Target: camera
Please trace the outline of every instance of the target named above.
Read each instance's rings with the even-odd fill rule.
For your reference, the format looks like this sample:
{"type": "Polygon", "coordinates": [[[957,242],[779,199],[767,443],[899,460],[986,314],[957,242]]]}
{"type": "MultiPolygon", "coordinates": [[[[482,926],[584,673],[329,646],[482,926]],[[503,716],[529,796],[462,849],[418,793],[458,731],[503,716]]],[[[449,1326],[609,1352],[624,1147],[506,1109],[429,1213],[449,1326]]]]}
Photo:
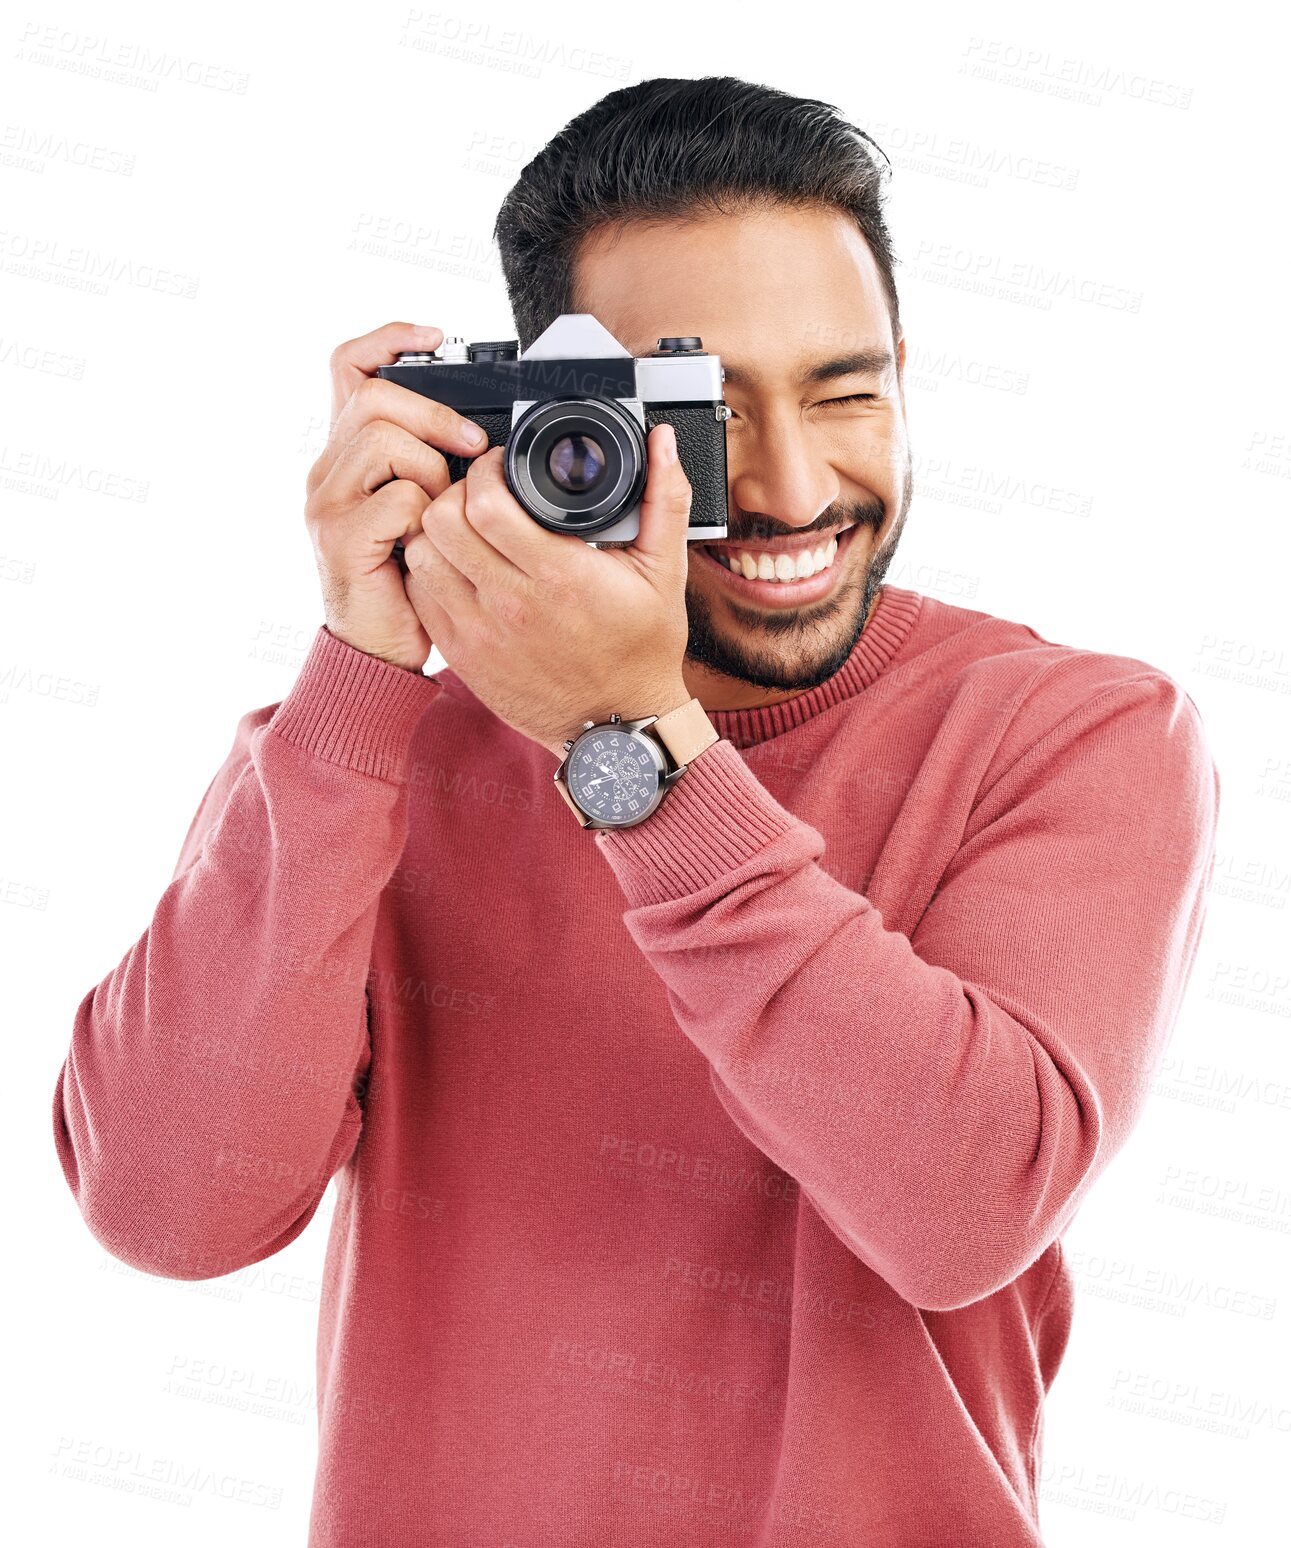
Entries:
{"type": "MultiPolygon", "coordinates": [[[[722,400],[723,373],[718,355],[705,352],[697,336],[663,337],[652,354],[634,358],[591,313],[562,314],[521,355],[517,341],[469,342],[447,337],[435,353],[405,353],[377,375],[445,404],[485,429],[489,447],[503,445],[505,481],[516,500],[536,522],[555,532],[571,533],[597,545],[632,542],[639,534],[639,508],[646,478],[646,435],[657,423],[673,424],[680,462],[693,491],[687,541],[722,539],[728,534],[725,422],[731,411],[722,400]]],[[[445,453],[451,481],[464,477],[472,459],[445,453]]]]}

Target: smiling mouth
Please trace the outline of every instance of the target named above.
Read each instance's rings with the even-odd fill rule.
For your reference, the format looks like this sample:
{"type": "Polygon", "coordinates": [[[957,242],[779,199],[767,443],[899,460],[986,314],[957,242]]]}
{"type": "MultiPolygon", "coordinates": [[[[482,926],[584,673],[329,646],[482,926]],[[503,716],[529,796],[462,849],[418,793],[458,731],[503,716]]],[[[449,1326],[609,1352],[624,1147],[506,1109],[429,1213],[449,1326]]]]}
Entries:
{"type": "Polygon", "coordinates": [[[855,527],[855,523],[836,531],[828,540],[811,545],[795,542],[791,547],[784,545],[742,545],[738,543],[699,544],[705,553],[733,573],[746,579],[785,584],[800,582],[831,568],[844,542],[840,541],[855,527]]]}

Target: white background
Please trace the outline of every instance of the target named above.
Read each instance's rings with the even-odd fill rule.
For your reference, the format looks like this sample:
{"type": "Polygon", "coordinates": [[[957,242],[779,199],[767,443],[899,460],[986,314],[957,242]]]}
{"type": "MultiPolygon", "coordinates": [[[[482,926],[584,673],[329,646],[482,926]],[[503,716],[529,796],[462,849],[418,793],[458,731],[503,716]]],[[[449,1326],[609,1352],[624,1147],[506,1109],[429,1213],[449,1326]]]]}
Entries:
{"type": "Polygon", "coordinates": [[[1291,1430],[1288,1127],[1291,645],[1285,625],[1291,456],[1286,317],[1285,31],[1271,8],[1072,5],[1061,19],[1033,6],[772,7],[761,22],[736,5],[425,8],[382,0],[346,7],[79,5],[11,7],[1,25],[0,498],[0,707],[6,792],[0,874],[10,1077],[6,1130],[11,1355],[8,1510],[28,1510],[22,1543],[303,1544],[314,1464],[313,1354],[318,1283],[332,1194],[302,1238],[269,1262],[223,1280],[189,1284],[142,1276],[109,1259],[84,1229],[55,1160],[49,1105],[77,1005],[146,928],[202,793],[229,749],[240,714],[283,697],[322,618],[301,486],[325,433],[327,355],[338,341],[398,317],[484,338],[512,330],[489,233],[497,206],[527,158],[574,113],[616,86],[652,75],[731,73],[832,102],[877,138],[897,165],[888,212],[899,254],[916,497],[890,581],[1029,624],[1048,639],[1145,658],[1177,677],[1200,707],[1222,775],[1219,850],[1194,982],[1147,1115],[1066,1236],[1080,1287],[1074,1335],[1048,1404],[1041,1515],[1048,1545],[1285,1542],[1281,1484],[1291,1430]],[[188,1508],[140,1498],[130,1481],[159,1457],[281,1491],[277,1510],[194,1492],[188,1508]],[[67,1464],[79,1447],[100,1460],[80,1477],[67,1464]],[[117,276],[86,285],[85,262],[117,276]]]}

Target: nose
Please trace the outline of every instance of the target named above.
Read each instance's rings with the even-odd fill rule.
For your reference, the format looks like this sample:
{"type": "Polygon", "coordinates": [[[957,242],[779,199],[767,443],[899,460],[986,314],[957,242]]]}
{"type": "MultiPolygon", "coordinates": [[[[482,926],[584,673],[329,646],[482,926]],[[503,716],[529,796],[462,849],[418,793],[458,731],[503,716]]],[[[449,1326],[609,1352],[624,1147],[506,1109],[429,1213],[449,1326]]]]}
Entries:
{"type": "Polygon", "coordinates": [[[728,489],[733,506],[742,511],[759,513],[790,528],[809,527],[841,494],[838,477],[807,428],[795,419],[778,417],[755,429],[747,423],[738,436],[728,437],[728,489]]]}

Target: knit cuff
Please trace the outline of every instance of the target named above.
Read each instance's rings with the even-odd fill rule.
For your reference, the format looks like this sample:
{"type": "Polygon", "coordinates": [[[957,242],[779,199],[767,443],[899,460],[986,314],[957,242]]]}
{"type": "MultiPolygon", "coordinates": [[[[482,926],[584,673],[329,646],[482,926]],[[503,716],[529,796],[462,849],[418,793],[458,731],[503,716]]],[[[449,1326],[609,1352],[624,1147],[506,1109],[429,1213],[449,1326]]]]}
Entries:
{"type": "Polygon", "coordinates": [[[632,908],[662,902],[699,892],[734,870],[776,838],[803,824],[791,813],[781,806],[751,771],[737,748],[723,737],[697,756],[650,817],[629,829],[594,829],[596,843],[609,861],[632,908]]]}
{"type": "Polygon", "coordinates": [[[329,762],[399,784],[408,779],[407,751],[425,709],[442,690],[442,684],[425,675],[391,664],[347,644],[320,625],[296,680],[268,722],[268,728],[289,742],[329,762]]]}

